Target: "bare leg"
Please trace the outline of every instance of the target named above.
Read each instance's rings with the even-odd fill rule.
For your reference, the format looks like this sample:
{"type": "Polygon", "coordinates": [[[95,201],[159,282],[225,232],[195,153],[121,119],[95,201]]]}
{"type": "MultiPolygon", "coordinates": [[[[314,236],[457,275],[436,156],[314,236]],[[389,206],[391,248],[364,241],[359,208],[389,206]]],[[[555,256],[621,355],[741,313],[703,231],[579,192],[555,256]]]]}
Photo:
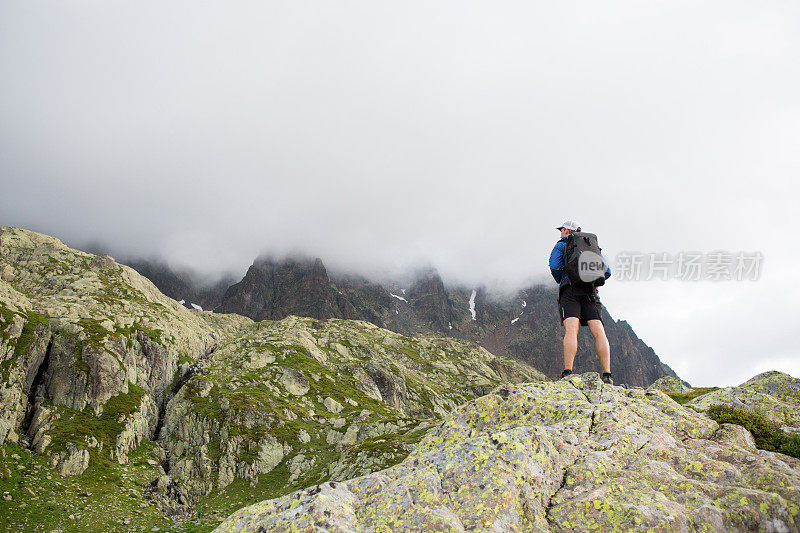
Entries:
{"type": "Polygon", "coordinates": [[[578,317],[569,317],[564,319],[563,324],[565,329],[565,333],[563,343],[564,369],[572,369],[577,350],[578,342],[577,337],[580,324],[578,317]]]}
{"type": "Polygon", "coordinates": [[[610,346],[602,322],[596,319],[594,320],[589,320],[588,325],[595,340],[595,348],[601,364],[603,372],[610,372],[610,346]]]}

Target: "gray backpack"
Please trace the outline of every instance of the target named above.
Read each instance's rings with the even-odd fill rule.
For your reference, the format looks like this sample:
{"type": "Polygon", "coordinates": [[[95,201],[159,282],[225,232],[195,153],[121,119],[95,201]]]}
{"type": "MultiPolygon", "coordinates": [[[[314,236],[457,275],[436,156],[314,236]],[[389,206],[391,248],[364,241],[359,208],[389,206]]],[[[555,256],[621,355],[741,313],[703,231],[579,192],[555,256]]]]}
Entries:
{"type": "Polygon", "coordinates": [[[588,289],[603,285],[605,281],[606,264],[602,257],[596,234],[581,232],[574,232],[569,235],[565,243],[565,253],[564,257],[566,274],[572,287],[588,289]]]}

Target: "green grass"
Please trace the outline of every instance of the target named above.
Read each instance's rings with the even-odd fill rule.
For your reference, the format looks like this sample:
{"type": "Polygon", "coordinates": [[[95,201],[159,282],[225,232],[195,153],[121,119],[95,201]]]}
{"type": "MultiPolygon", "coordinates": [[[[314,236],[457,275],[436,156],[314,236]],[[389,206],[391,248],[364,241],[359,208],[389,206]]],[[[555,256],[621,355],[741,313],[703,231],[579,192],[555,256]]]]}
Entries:
{"type": "Polygon", "coordinates": [[[718,387],[709,387],[705,388],[695,388],[690,392],[685,394],[681,393],[666,393],[667,395],[678,403],[683,405],[695,398],[702,395],[713,391],[718,390],[718,387]]]}
{"type": "Polygon", "coordinates": [[[162,338],[164,331],[161,329],[148,328],[142,324],[134,323],[129,327],[123,328],[116,325],[114,333],[117,335],[121,335],[125,337],[131,338],[136,332],[140,332],[158,344],[163,344],[164,342],[162,338]]]}
{"type": "Polygon", "coordinates": [[[205,496],[201,497],[197,505],[200,518],[197,524],[187,526],[186,531],[197,532],[205,532],[213,530],[229,515],[241,508],[264,500],[276,498],[310,485],[299,480],[294,483],[289,483],[290,474],[285,460],[268,473],[259,475],[254,487],[249,480],[237,478],[229,485],[223,489],[216,490],[205,496]]]}
{"type": "Polygon", "coordinates": [[[0,492],[9,492],[13,500],[0,500],[0,531],[15,531],[47,532],[57,529],[67,532],[95,532],[136,530],[143,526],[147,532],[157,526],[162,532],[171,528],[171,521],[166,518],[151,504],[140,506],[144,500],[141,495],[143,487],[158,474],[158,467],[149,465],[146,460],[154,457],[152,443],[145,442],[129,455],[130,461],[128,465],[100,462],[92,463],[81,476],[61,477],[55,469],[50,468],[46,457],[39,456],[13,443],[7,443],[0,447],[0,492]],[[124,517],[130,517],[130,525],[124,525],[124,517]]]}
{"type": "Polygon", "coordinates": [[[16,345],[14,354],[17,356],[21,355],[26,352],[35,339],[35,333],[37,326],[48,327],[48,320],[43,316],[37,313],[28,310],[27,319],[16,345]]]}
{"type": "Polygon", "coordinates": [[[0,340],[7,341],[10,337],[10,327],[14,322],[14,318],[18,313],[13,311],[8,308],[0,301],[0,324],[2,324],[2,327],[0,327],[0,340]]]}
{"type": "Polygon", "coordinates": [[[94,343],[101,344],[104,339],[109,336],[125,338],[130,338],[138,332],[143,334],[158,344],[163,344],[162,336],[164,330],[149,328],[141,324],[135,323],[128,327],[121,327],[115,323],[113,331],[110,331],[102,326],[98,320],[87,318],[82,318],[78,322],[89,340],[94,343]]]}
{"type": "Polygon", "coordinates": [[[136,385],[129,383],[129,393],[117,395],[109,399],[104,406],[103,413],[98,417],[88,410],[80,411],[61,406],[55,407],[60,416],[53,423],[52,429],[49,433],[52,439],[52,445],[55,450],[62,450],[67,442],[71,442],[80,448],[87,448],[85,437],[92,436],[104,443],[103,452],[99,454],[91,450],[92,456],[92,461],[110,461],[109,451],[114,447],[117,435],[123,430],[124,426],[119,420],[123,417],[132,413],[139,409],[142,399],[146,392],[136,385]]]}
{"type": "Polygon", "coordinates": [[[793,457],[800,458],[800,435],[791,435],[786,433],[776,424],[757,413],[723,405],[713,405],[705,412],[708,416],[719,423],[729,423],[742,426],[752,433],[757,447],[764,450],[782,453],[793,457]]]}
{"type": "Polygon", "coordinates": [[[188,364],[194,363],[194,358],[193,358],[185,353],[184,352],[180,352],[178,358],[177,365],[179,368],[182,364],[186,363],[190,363],[188,364]]]}

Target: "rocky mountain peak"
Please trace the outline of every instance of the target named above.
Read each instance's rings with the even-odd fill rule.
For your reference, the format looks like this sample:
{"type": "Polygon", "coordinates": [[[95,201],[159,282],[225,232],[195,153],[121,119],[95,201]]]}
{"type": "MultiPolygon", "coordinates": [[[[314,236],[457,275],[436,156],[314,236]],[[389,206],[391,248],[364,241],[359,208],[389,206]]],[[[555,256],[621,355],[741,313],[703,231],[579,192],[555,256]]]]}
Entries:
{"type": "Polygon", "coordinates": [[[443,281],[437,270],[431,268],[420,272],[408,291],[408,298],[417,314],[430,330],[443,333],[449,331],[452,324],[452,305],[443,281]]]}
{"type": "MultiPolygon", "coordinates": [[[[291,315],[319,318],[339,318],[363,320],[405,335],[435,335],[474,340],[497,355],[514,357],[543,370],[547,376],[556,377],[561,373],[561,328],[557,316],[555,287],[537,286],[526,288],[511,296],[491,297],[483,287],[448,286],[434,268],[418,270],[405,287],[396,282],[378,283],[355,274],[329,273],[320,259],[258,259],[242,280],[227,291],[216,311],[241,314],[255,320],[278,320],[291,315]]],[[[616,322],[605,309],[603,318],[612,348],[615,378],[620,383],[647,385],[664,375],[675,375],[624,321],[616,322]]],[[[579,340],[579,350],[575,371],[593,370],[597,365],[592,338],[584,331],[579,340]]]]}
{"type": "Polygon", "coordinates": [[[237,312],[256,320],[276,320],[292,315],[305,316],[322,319],[343,317],[336,293],[333,289],[325,267],[321,259],[297,258],[297,257],[280,260],[263,256],[253,264],[240,282],[233,285],[227,290],[216,310],[223,313],[237,312]]]}

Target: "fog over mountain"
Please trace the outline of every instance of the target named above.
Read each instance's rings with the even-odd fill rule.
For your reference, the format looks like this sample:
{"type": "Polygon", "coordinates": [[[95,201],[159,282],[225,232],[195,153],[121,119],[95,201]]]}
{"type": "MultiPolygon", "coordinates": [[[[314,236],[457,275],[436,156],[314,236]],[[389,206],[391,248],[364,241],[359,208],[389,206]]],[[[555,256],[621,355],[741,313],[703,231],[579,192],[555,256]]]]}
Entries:
{"type": "Polygon", "coordinates": [[[758,281],[623,281],[614,276],[601,294],[613,317],[624,318],[677,374],[695,384],[734,385],[767,368],[800,374],[795,321],[800,292],[800,251],[785,238],[794,223],[800,164],[800,5],[739,2],[677,3],[616,2],[612,6],[593,3],[355,2],[229,3],[203,6],[188,2],[85,5],[59,2],[3,3],[0,14],[0,223],[47,233],[81,249],[101,242],[117,258],[154,256],[212,277],[230,271],[239,279],[258,254],[302,253],[322,258],[328,268],[387,278],[430,264],[448,281],[511,290],[537,281],[552,283],[546,264],[562,220],[572,217],[597,235],[612,266],[621,252],[761,252],[763,260],[758,281]]]}

